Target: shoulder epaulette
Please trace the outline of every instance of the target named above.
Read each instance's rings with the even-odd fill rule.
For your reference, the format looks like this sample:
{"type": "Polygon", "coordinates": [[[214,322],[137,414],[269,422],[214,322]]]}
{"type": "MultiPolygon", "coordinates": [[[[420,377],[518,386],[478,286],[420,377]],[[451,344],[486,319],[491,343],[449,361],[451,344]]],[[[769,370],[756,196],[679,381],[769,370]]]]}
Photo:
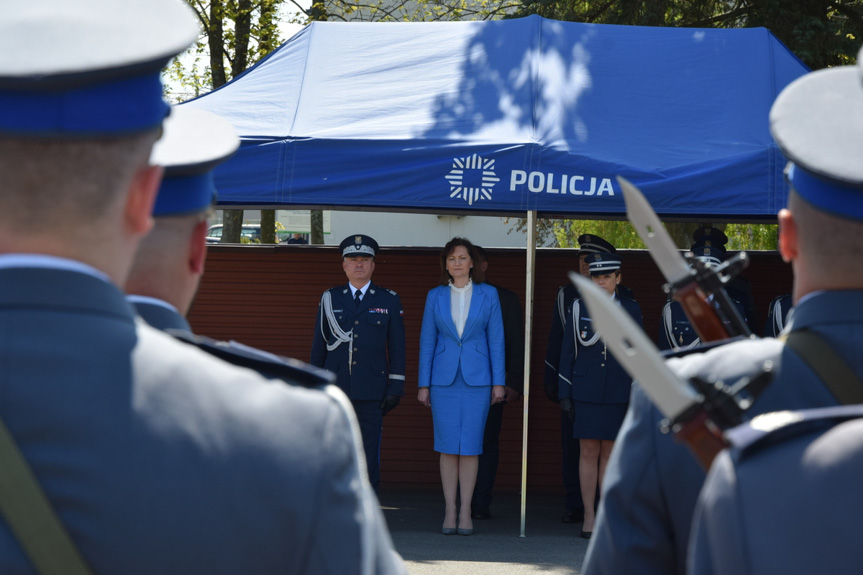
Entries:
{"type": "Polygon", "coordinates": [[[333,373],[298,360],[270,353],[233,341],[220,341],[203,336],[195,335],[183,330],[168,329],[164,331],[176,339],[185,343],[196,347],[230,364],[251,369],[270,379],[278,379],[293,384],[309,387],[317,387],[335,383],[336,379],[333,373]]]}
{"type": "Polygon", "coordinates": [[[793,411],[786,410],[757,415],[750,421],[726,431],[725,436],[731,446],[737,450],[740,457],[747,457],[766,447],[813,432],[824,431],[846,421],[863,417],[863,405],[842,405],[830,407],[793,411]]]}

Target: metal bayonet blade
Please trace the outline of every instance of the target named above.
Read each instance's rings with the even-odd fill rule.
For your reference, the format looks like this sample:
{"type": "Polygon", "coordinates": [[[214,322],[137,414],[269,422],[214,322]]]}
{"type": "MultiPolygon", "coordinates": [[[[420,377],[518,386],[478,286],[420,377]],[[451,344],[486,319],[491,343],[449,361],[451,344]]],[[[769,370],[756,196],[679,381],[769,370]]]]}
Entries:
{"type": "Polygon", "coordinates": [[[654,345],[634,320],[604,292],[591,281],[571,271],[570,277],[585,301],[593,324],[618,361],[641,386],[651,400],[665,416],[672,420],[698,401],[699,395],[689,384],[680,380],[666,365],[664,360],[654,345]]]}
{"type": "Polygon", "coordinates": [[[652,257],[668,282],[675,283],[690,275],[690,267],[659,220],[656,214],[639,189],[626,179],[618,176],[617,179],[622,189],[627,210],[627,217],[649,250],[652,257]]]}

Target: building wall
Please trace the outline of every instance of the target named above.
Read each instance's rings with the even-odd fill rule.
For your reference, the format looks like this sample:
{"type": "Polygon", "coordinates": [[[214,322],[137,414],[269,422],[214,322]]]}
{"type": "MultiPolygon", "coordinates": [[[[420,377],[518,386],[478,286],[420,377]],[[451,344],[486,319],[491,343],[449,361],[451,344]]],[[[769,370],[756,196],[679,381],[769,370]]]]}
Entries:
{"type": "MultiPolygon", "coordinates": [[[[514,231],[515,217],[507,222],[505,217],[468,215],[446,215],[335,210],[324,210],[324,245],[337,245],[347,236],[355,234],[365,234],[373,236],[381,246],[442,246],[454,236],[468,237],[477,244],[489,247],[524,247],[527,242],[525,233],[514,231]]],[[[260,224],[260,210],[245,210],[243,221],[248,224],[260,224]]],[[[216,210],[209,224],[222,223],[222,210],[216,210]]],[[[283,221],[286,211],[276,210],[277,221],[283,221]]],[[[287,230],[306,232],[308,230],[290,227],[286,225],[287,230]]]]}
{"type": "MultiPolygon", "coordinates": [[[[300,245],[252,246],[213,245],[209,246],[207,269],[189,317],[195,332],[219,339],[234,340],[275,353],[308,361],[319,298],[324,289],[346,282],[336,247],[300,245]]],[[[375,283],[399,292],[404,306],[408,353],[406,395],[399,406],[385,418],[382,445],[382,481],[385,487],[439,487],[438,455],[433,452],[431,412],[416,402],[417,360],[419,333],[427,291],[436,285],[439,273],[439,248],[383,248],[376,260],[375,283]]],[[[504,413],[497,490],[518,491],[521,482],[522,434],[525,404],[529,413],[528,440],[528,489],[561,492],[559,409],[545,398],[542,384],[547,337],[557,288],[566,281],[566,274],[576,267],[576,250],[542,249],[537,251],[535,297],[529,383],[529,399],[507,406],[504,413]]],[[[659,331],[659,317],[665,297],[662,277],[646,251],[623,251],[623,283],[631,287],[644,312],[645,332],[655,341],[659,331]]],[[[759,325],[765,324],[768,304],[775,295],[791,291],[791,269],[773,252],[754,252],[745,275],[752,283],[759,325]]],[[[489,280],[518,293],[525,304],[525,249],[489,249],[489,280]]]]}

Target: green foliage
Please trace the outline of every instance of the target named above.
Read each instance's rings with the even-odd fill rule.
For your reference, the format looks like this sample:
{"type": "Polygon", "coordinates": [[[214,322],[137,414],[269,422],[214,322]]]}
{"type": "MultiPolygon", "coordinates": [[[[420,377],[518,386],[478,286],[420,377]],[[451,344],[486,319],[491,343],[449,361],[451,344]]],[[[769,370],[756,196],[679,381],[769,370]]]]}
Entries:
{"type": "Polygon", "coordinates": [[[427,21],[482,20],[498,19],[514,11],[521,6],[519,0],[348,0],[325,0],[325,10],[329,20],[354,21],[427,21]]]}
{"type": "Polygon", "coordinates": [[[170,86],[170,91],[166,90],[166,98],[170,101],[177,103],[196,97],[222,85],[243,71],[279,46],[281,42],[278,27],[282,17],[280,10],[283,0],[258,0],[254,3],[250,0],[186,0],[198,17],[203,32],[197,43],[184,53],[174,58],[165,71],[166,86],[170,86]]]}
{"type": "Polygon", "coordinates": [[[521,7],[511,15],[518,17],[534,14],[567,21],[629,25],[719,28],[767,27],[793,52],[813,69],[854,63],[863,33],[863,2],[859,0],[828,2],[814,2],[810,0],[603,0],[598,2],[583,0],[522,0],[521,7]]]}
{"type": "MultiPolygon", "coordinates": [[[[578,248],[577,238],[583,234],[590,234],[599,236],[621,249],[642,249],[646,247],[631,224],[627,221],[574,220],[565,219],[537,219],[536,233],[537,244],[550,247],[578,248]]],[[[778,225],[757,224],[725,224],[713,222],[701,222],[679,223],[663,223],[677,246],[683,249],[688,248],[692,243],[692,234],[697,228],[708,225],[723,230],[729,238],[727,249],[732,250],[777,250],[778,225]]],[[[526,233],[527,220],[522,218],[507,218],[504,222],[512,224],[511,231],[526,233]]]]}

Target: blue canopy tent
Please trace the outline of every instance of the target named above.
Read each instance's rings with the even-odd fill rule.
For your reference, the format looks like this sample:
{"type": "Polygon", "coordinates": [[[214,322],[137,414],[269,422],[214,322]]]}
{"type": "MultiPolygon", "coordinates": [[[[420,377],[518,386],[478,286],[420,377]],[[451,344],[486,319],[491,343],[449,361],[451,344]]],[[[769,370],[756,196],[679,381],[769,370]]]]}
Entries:
{"type": "Polygon", "coordinates": [[[766,29],[696,29],[597,25],[554,21],[534,16],[515,20],[433,23],[313,23],[251,69],[219,89],[184,104],[217,113],[233,123],[244,140],[238,155],[216,170],[220,207],[350,207],[442,212],[572,214],[603,217],[626,213],[615,175],[622,175],[640,186],[661,217],[683,219],[772,220],[786,200],[782,157],[768,132],[768,111],[779,90],[808,69],[766,29]]]}
{"type": "MultiPolygon", "coordinates": [[[[217,113],[232,122],[244,141],[237,155],[216,169],[220,207],[276,208],[289,206],[492,214],[528,214],[530,227],[537,216],[623,217],[625,206],[615,175],[624,176],[640,187],[662,218],[773,221],[788,196],[782,173],[785,162],[768,132],[768,111],[778,92],[808,69],[766,29],[706,29],[634,27],[558,22],[534,16],[522,19],[479,22],[415,23],[313,23],[241,76],[217,90],[184,104],[217,113]]],[[[528,234],[525,328],[525,392],[529,391],[533,289],[533,234],[528,234]]],[[[526,483],[528,398],[525,393],[522,483],[526,483]]],[[[522,489],[522,536],[526,489],[522,489]]]]}

